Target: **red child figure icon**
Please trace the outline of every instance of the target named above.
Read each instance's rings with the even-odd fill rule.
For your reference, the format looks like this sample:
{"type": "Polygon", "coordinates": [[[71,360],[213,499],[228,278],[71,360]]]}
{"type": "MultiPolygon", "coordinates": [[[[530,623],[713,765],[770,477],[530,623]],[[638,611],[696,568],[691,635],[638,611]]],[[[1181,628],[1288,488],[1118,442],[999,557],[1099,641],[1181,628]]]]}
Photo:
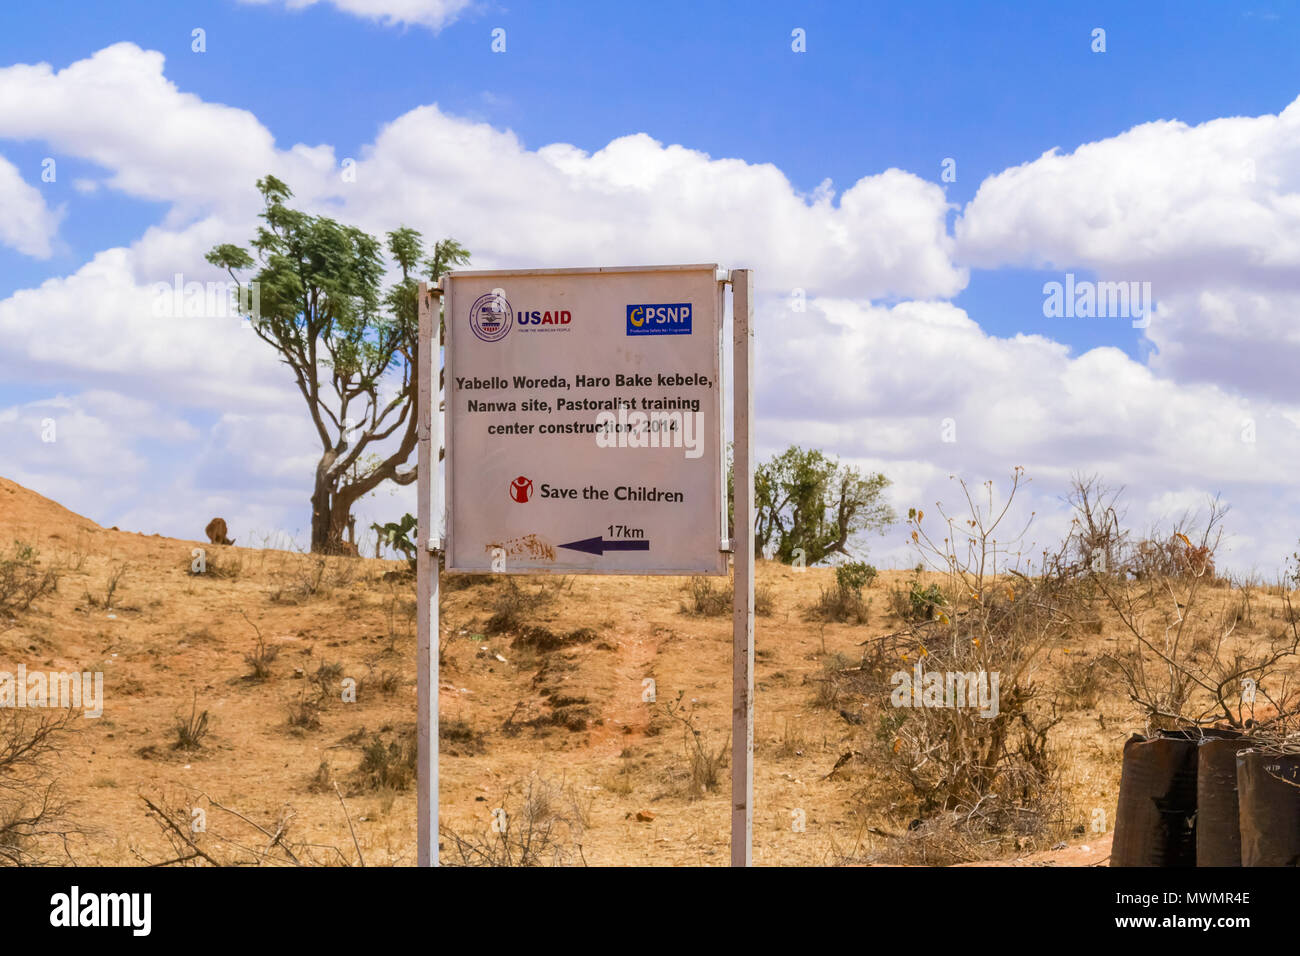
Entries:
{"type": "Polygon", "coordinates": [[[531,497],[533,490],[533,484],[531,480],[524,476],[519,476],[511,483],[509,491],[511,498],[518,503],[526,503],[531,497]]]}

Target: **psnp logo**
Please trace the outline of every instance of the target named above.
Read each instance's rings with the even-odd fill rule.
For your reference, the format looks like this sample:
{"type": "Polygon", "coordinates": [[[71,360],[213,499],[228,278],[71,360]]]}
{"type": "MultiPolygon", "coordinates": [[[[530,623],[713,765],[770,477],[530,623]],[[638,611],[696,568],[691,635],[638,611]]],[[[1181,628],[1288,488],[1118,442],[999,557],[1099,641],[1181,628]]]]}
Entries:
{"type": "Polygon", "coordinates": [[[627,335],[646,335],[691,334],[692,328],[692,306],[688,302],[674,304],[636,304],[627,306],[627,335]]]}

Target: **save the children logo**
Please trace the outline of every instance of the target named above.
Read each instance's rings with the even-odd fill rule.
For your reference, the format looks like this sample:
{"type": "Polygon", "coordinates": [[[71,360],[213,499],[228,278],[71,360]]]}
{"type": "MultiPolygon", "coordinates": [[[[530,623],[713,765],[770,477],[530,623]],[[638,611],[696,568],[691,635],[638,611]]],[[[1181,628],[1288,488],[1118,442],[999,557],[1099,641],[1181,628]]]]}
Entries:
{"type": "Polygon", "coordinates": [[[513,480],[509,488],[509,492],[511,499],[518,503],[526,503],[531,497],[533,493],[533,482],[525,476],[520,476],[513,480]]]}
{"type": "Polygon", "coordinates": [[[513,311],[502,290],[497,289],[479,297],[471,307],[469,316],[470,324],[476,336],[486,342],[500,341],[508,334],[514,322],[513,311]]]}

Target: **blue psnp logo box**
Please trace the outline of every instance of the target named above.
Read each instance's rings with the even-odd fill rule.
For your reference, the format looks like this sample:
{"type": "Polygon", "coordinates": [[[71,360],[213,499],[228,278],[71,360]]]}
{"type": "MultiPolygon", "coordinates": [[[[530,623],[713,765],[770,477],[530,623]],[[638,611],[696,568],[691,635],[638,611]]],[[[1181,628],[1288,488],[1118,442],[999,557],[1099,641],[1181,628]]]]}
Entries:
{"type": "Polygon", "coordinates": [[[674,303],[672,304],[631,304],[627,306],[627,319],[626,335],[647,335],[692,334],[692,305],[688,303],[674,303]]]}

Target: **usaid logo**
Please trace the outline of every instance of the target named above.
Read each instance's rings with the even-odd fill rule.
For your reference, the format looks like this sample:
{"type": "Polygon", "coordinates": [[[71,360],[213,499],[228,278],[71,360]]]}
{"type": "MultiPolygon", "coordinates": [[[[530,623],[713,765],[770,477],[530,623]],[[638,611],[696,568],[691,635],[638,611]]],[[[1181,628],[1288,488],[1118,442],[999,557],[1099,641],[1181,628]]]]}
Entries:
{"type": "Polygon", "coordinates": [[[627,305],[626,324],[626,335],[692,334],[692,306],[688,302],[674,304],[643,304],[627,305]]]}

